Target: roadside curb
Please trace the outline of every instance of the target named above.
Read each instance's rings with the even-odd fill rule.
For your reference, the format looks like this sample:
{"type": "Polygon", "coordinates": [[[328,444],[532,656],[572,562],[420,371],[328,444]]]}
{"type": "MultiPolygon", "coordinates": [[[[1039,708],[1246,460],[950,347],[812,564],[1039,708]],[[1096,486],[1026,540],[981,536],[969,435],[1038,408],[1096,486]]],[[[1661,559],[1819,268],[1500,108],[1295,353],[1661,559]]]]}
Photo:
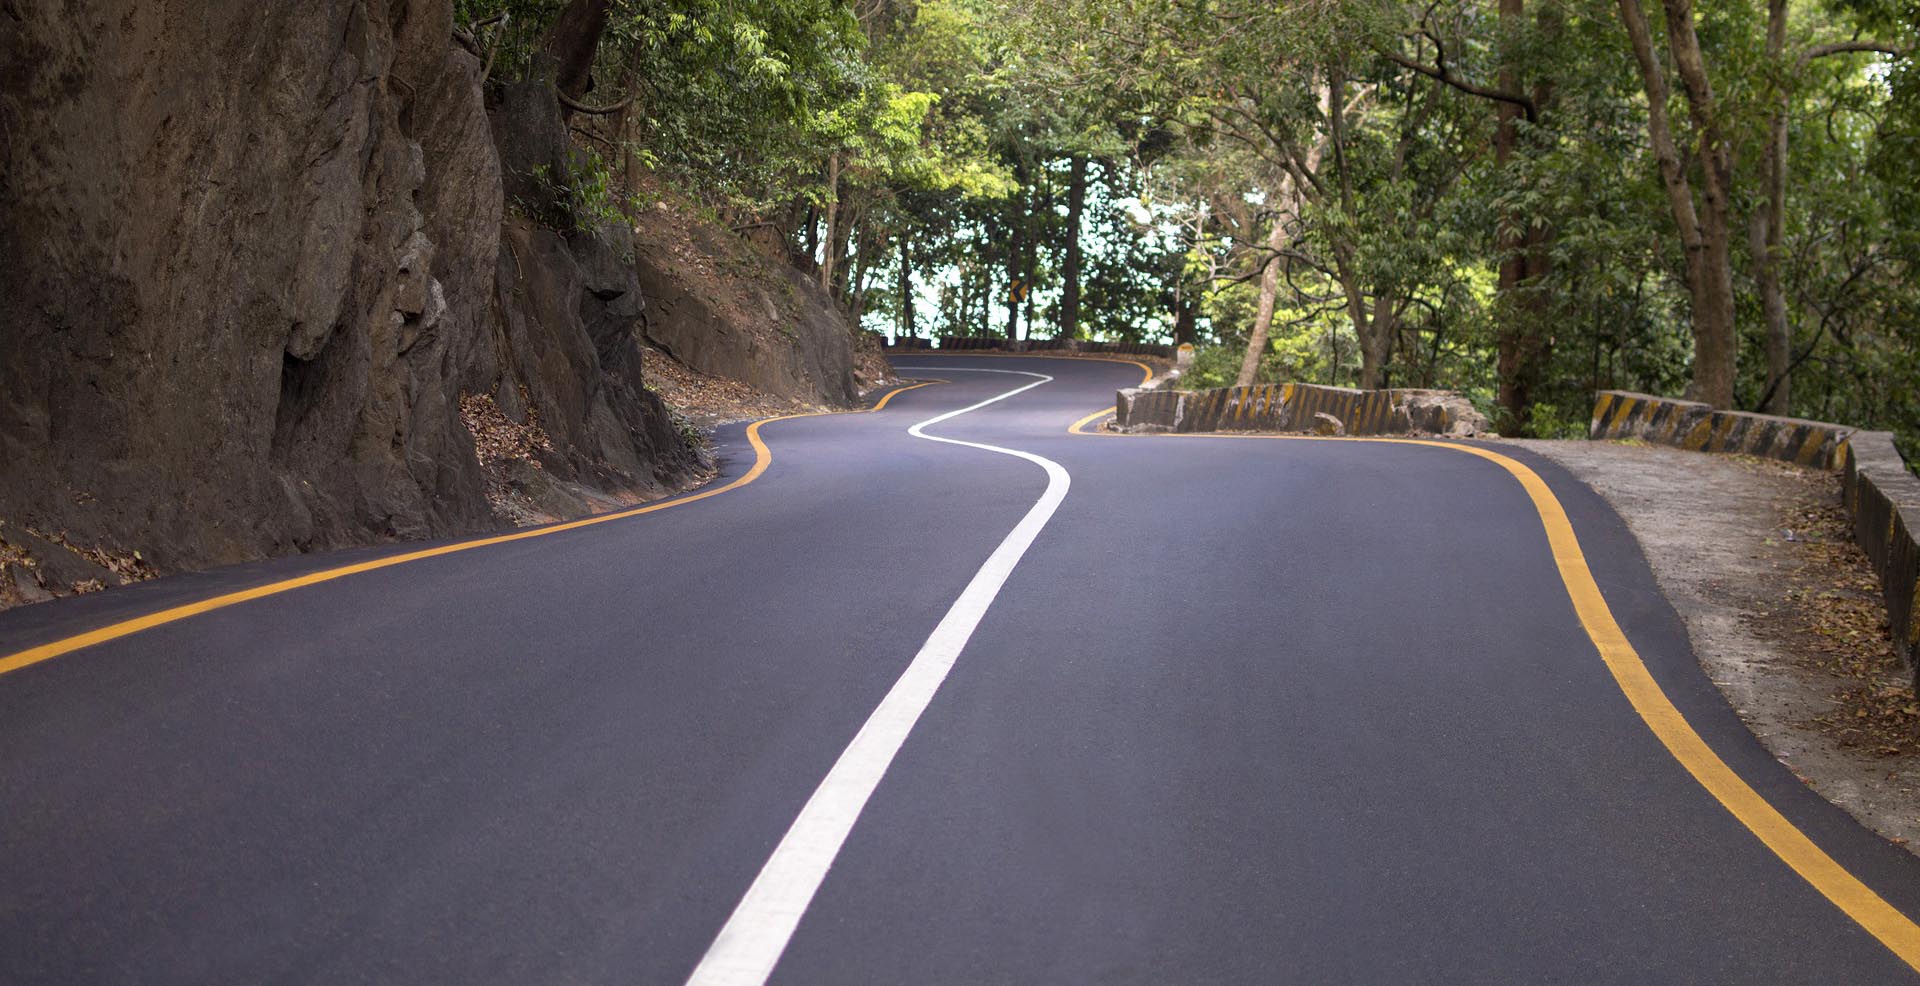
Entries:
{"type": "Polygon", "coordinates": [[[1857,431],[1850,435],[1840,451],[1843,503],[1853,520],[1855,538],[1879,574],[1895,648],[1920,680],[1920,601],[1920,522],[1920,480],[1909,471],[1889,432],[1857,431]]]}

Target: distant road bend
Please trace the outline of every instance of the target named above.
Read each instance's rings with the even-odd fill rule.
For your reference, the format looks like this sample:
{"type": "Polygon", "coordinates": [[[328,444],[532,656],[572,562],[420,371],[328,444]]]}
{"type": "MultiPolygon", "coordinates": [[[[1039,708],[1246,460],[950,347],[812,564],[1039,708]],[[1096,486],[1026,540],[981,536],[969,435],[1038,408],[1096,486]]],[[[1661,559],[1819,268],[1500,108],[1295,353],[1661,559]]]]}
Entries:
{"type": "Polygon", "coordinates": [[[901,357],[902,375],[945,382],[894,393],[873,413],[792,418],[722,432],[727,472],[704,492],[614,517],[456,544],[398,546],[245,565],[0,613],[0,981],[24,983],[378,982],[383,983],[1906,983],[1920,981],[1920,862],[1811,793],[1754,741],[1704,674],[1625,527],[1597,496],[1549,463],[1500,445],[1217,437],[1122,437],[1069,431],[1142,374],[1128,362],[928,354],[901,357]]]}

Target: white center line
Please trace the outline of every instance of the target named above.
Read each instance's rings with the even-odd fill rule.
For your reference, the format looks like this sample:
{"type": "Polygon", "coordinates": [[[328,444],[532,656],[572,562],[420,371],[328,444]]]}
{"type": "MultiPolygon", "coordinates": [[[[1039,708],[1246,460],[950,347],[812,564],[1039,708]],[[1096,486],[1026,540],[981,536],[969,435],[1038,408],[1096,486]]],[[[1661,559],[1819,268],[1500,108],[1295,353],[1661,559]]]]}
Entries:
{"type": "Polygon", "coordinates": [[[1051,376],[1021,371],[939,367],[940,372],[983,372],[1036,377],[1034,381],[981,402],[927,419],[907,429],[914,437],[1017,457],[1039,465],[1049,477],[1045,491],[984,563],[812,794],[687,981],[689,986],[760,986],[766,982],[865,805],[1010,574],[1069,491],[1070,475],[1056,462],[1028,452],[927,434],[922,430],[1053,381],[1051,376]]]}

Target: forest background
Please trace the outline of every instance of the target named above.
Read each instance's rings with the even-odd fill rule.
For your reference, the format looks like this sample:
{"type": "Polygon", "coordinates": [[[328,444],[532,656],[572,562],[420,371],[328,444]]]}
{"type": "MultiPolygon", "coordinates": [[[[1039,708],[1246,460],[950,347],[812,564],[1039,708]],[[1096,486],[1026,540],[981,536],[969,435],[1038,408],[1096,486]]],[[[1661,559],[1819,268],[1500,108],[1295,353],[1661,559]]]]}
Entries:
{"type": "Polygon", "coordinates": [[[611,219],[671,195],[812,273],[859,326],[888,335],[1193,342],[1199,351],[1185,387],[1266,381],[1461,389],[1486,409],[1504,434],[1583,435],[1594,390],[1626,389],[1898,431],[1910,462],[1920,458],[1920,181],[1919,0],[1771,0],[1696,6],[1685,0],[561,0],[459,0],[457,22],[496,76],[528,72],[574,22],[588,44],[560,62],[558,84],[586,165],[566,190],[577,210],[611,219]]]}

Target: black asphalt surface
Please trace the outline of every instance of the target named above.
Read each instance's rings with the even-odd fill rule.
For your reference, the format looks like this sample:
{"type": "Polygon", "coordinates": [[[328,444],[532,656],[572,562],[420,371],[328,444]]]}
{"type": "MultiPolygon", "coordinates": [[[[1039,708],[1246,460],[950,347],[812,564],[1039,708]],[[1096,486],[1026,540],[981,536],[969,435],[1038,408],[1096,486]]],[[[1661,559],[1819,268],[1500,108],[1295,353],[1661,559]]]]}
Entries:
{"type": "MultiPolygon", "coordinates": [[[[775,460],[758,482],[698,503],[582,529],[394,566],[226,608],[0,675],[0,980],[9,983],[681,983],[691,971],[808,796],[984,560],[1046,487],[1042,469],[1014,458],[909,437],[908,426],[1027,381],[963,368],[1041,371],[1056,381],[929,430],[1049,457],[1072,474],[1071,493],[1006,584],[861,816],[774,972],[773,983],[1893,983],[1920,978],[1768,851],[1677,764],[1626,702],[1576,620],[1531,504],[1508,474],[1448,449],[1352,443],[1070,436],[1064,428],[1140,378],[1125,363],[926,355],[898,357],[952,382],[901,394],[879,413],[784,420],[763,427],[775,460]]],[[[1702,673],[1626,528],[1598,497],[1549,463],[1503,448],[1541,473],[1567,508],[1610,607],[1663,688],[1719,755],[1826,851],[1907,915],[1920,914],[1920,863],[1811,793],[1754,741],[1702,673]]],[[[261,563],[0,613],[0,655],[191,599],[403,548],[261,563]]],[[[720,435],[733,476],[753,460],[737,427],[720,435]]]]}

